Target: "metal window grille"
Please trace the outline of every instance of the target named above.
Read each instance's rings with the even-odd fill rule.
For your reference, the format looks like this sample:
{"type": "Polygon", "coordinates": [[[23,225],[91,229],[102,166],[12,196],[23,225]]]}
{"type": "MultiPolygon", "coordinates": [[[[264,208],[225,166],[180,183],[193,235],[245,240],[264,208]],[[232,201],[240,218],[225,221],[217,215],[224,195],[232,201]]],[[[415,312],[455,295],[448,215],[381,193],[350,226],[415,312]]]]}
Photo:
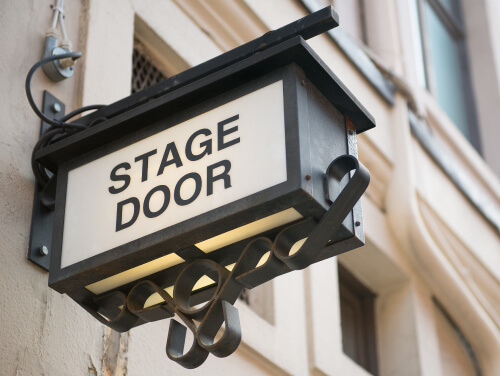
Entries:
{"type": "Polygon", "coordinates": [[[132,59],[133,63],[131,88],[132,94],[151,86],[165,79],[166,77],[157,67],[145,52],[141,45],[135,45],[133,51],[133,55],[132,59]]]}

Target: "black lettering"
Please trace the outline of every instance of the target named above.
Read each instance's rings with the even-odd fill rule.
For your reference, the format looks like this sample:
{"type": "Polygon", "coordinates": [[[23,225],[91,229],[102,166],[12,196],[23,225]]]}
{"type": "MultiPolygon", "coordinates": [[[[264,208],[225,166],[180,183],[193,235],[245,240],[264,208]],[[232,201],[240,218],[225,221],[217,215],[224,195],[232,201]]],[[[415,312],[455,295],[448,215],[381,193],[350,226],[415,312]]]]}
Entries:
{"type": "Polygon", "coordinates": [[[223,180],[225,189],[231,187],[229,172],[231,168],[231,164],[229,160],[223,160],[207,167],[207,196],[213,195],[213,183],[218,180],[223,180]],[[215,176],[214,175],[214,170],[220,167],[224,167],[224,171],[215,176]]]}
{"type": "Polygon", "coordinates": [[[140,204],[139,200],[135,197],[130,198],[125,200],[118,203],[117,206],[116,230],[116,232],[122,230],[131,226],[137,219],[139,214],[140,208],[140,204]],[[134,212],[132,218],[126,223],[122,223],[123,219],[123,207],[128,204],[132,204],[134,207],[134,212]]]}
{"type": "Polygon", "coordinates": [[[177,183],[175,187],[174,194],[174,199],[177,205],[182,206],[188,205],[194,201],[199,195],[201,191],[202,184],[202,180],[199,174],[195,173],[189,173],[182,177],[177,183]],[[192,196],[187,199],[183,199],[180,194],[181,187],[184,182],[189,179],[193,179],[195,182],[195,190],[192,196]]]}
{"type": "Polygon", "coordinates": [[[164,185],[159,185],[149,191],[145,198],[143,207],[143,211],[146,217],[151,218],[157,217],[163,213],[167,208],[169,204],[170,200],[170,191],[168,187],[164,185]],[[150,200],[154,193],[159,191],[163,192],[164,199],[163,200],[163,204],[160,209],[153,213],[150,208],[150,200]]]}
{"type": "Polygon", "coordinates": [[[172,142],[167,145],[164,153],[163,158],[158,171],[157,176],[163,174],[165,168],[172,164],[175,164],[177,168],[182,166],[183,165],[179,154],[175,144],[176,143],[172,142]],[[169,154],[171,153],[172,155],[172,159],[168,160],[169,154]]]}
{"type": "Polygon", "coordinates": [[[155,150],[150,151],[135,158],[135,162],[141,161],[142,159],[142,176],[141,181],[143,182],[147,180],[148,178],[148,161],[149,157],[157,153],[157,149],[153,149],[155,150]]]}
{"type": "Polygon", "coordinates": [[[209,156],[212,152],[212,140],[210,139],[204,141],[200,143],[200,147],[202,147],[205,149],[201,153],[197,155],[193,154],[192,149],[192,145],[195,138],[200,135],[210,136],[213,133],[208,129],[204,128],[199,130],[191,135],[186,144],[186,150],[185,148],[186,157],[191,161],[195,161],[199,160],[208,154],[209,156]]]}
{"type": "Polygon", "coordinates": [[[122,174],[118,175],[117,172],[120,168],[121,169],[129,170],[131,167],[129,163],[121,163],[114,167],[110,174],[110,179],[115,182],[119,181],[123,181],[124,182],[122,186],[118,188],[117,188],[113,186],[109,187],[108,189],[111,194],[117,194],[125,190],[129,185],[131,180],[129,175],[127,174],[122,174]]]}
{"type": "Polygon", "coordinates": [[[239,130],[237,125],[231,128],[224,130],[224,126],[229,123],[230,123],[239,119],[239,114],[224,120],[218,123],[218,151],[224,149],[240,142],[240,138],[239,137],[229,141],[224,142],[224,137],[239,130]]]}

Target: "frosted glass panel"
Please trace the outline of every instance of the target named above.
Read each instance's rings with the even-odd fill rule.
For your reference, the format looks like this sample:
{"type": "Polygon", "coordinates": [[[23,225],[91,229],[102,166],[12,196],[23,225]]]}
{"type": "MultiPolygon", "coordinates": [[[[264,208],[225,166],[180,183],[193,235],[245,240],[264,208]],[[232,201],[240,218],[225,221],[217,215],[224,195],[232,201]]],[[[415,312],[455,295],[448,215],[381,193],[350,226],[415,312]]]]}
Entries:
{"type": "Polygon", "coordinates": [[[425,16],[430,44],[432,65],[434,70],[434,77],[437,89],[437,96],[439,104],[466,137],[469,138],[467,118],[466,99],[464,91],[464,75],[462,58],[460,52],[460,46],[458,41],[454,40],[429,4],[425,2],[425,16]]]}

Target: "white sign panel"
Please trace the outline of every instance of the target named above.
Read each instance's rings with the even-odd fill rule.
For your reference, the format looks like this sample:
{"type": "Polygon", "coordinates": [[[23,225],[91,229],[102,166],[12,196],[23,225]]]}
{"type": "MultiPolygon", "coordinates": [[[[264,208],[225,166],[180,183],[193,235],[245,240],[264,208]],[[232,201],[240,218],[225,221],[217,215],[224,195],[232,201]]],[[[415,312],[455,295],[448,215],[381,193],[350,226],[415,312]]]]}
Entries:
{"type": "Polygon", "coordinates": [[[286,181],[286,160],[283,91],[283,81],[279,81],[91,162],[69,171],[65,213],[61,263],[62,268],[73,264],[194,217],[286,181]]]}

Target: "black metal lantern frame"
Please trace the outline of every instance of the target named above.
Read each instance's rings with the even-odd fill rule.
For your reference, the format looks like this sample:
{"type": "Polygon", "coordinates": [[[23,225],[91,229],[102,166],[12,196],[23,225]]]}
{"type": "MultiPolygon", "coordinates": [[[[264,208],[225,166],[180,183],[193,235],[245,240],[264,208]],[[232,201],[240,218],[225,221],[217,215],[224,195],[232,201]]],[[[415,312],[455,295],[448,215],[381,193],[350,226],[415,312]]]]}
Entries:
{"type": "Polygon", "coordinates": [[[356,135],[375,126],[373,118],[304,40],[336,26],[339,21],[333,8],[329,7],[165,81],[80,119],[80,123],[94,126],[37,151],[36,160],[54,173],[57,180],[49,285],[60,293],[66,293],[102,323],[122,332],[144,323],[177,316],[183,325],[172,319],[167,344],[167,356],[185,367],[193,368],[202,364],[208,355],[227,356],[236,350],[241,339],[238,315],[233,305],[243,288],[253,288],[280,275],[364,245],[363,223],[359,200],[368,185],[369,173],[357,160],[356,135]],[[286,158],[286,181],[172,226],[155,232],[66,267],[61,267],[61,258],[68,175],[73,169],[274,83],[283,82],[286,158]],[[194,244],[291,208],[300,213],[300,219],[207,253],[200,250],[194,244]],[[172,253],[177,254],[184,262],[95,296],[86,286],[172,253]],[[215,282],[193,292],[195,284],[204,274],[215,282]],[[193,343],[188,351],[184,352],[186,328],[193,332],[193,343]],[[161,297],[161,302],[149,307],[145,306],[146,300],[155,293],[161,297]],[[225,332],[217,342],[214,337],[222,326],[225,332]],[[164,290],[174,285],[173,297],[164,290]],[[290,251],[300,240],[304,243],[294,251],[290,251]],[[231,271],[224,267],[233,264],[231,271]]]}

